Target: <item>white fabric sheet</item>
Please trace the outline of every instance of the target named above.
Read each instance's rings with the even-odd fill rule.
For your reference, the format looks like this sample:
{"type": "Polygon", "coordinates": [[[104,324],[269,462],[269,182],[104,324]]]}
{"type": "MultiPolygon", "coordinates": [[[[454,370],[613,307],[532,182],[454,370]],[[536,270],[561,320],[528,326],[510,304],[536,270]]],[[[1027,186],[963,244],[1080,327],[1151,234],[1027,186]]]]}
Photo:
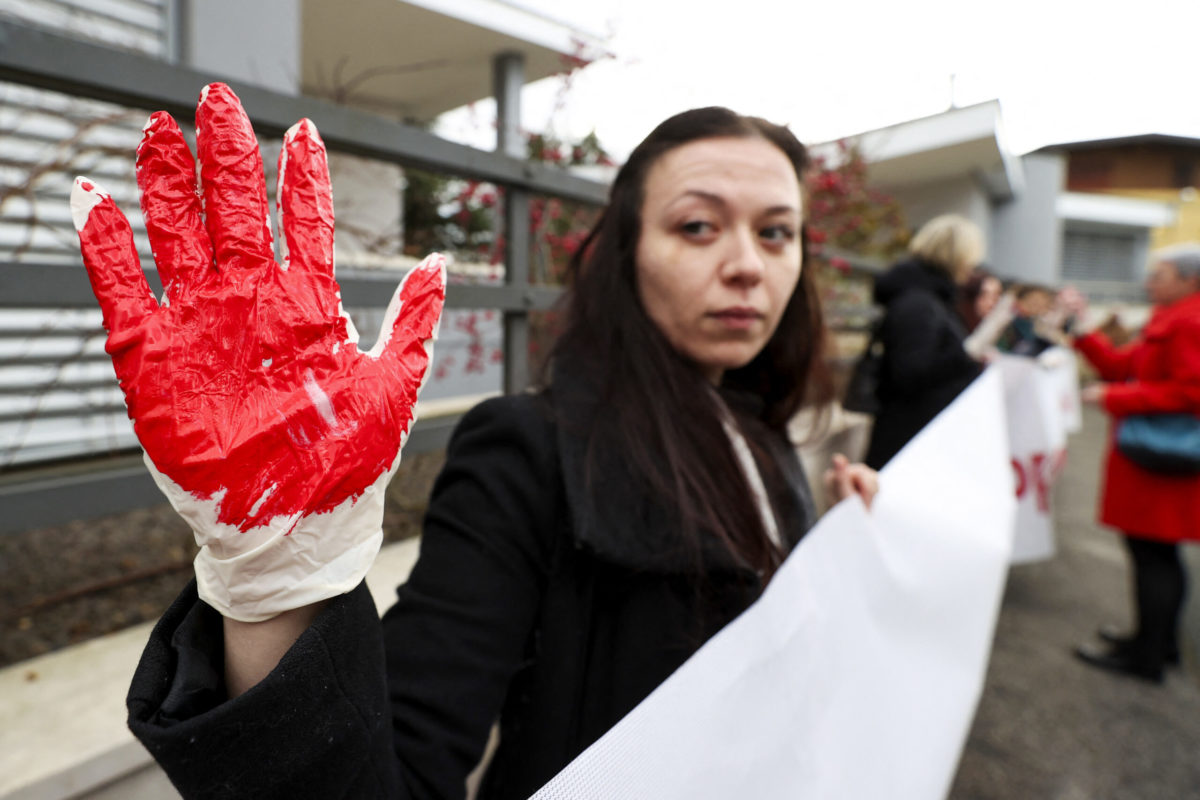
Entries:
{"type": "Polygon", "coordinates": [[[1067,458],[1067,433],[1078,429],[1081,421],[1076,360],[1070,351],[1060,348],[1047,351],[1036,359],[1016,356],[999,356],[995,365],[1004,377],[1005,402],[1009,440],[1018,506],[1015,526],[1012,564],[1028,563],[1048,559],[1056,553],[1052,513],[1052,489],[1067,458]]]}
{"type": "Polygon", "coordinates": [[[856,498],[843,502],[822,519],[785,563],[760,600],[717,635],[633,711],[534,796],[538,800],[774,798],[928,800],[946,795],[980,694],[1011,547],[1015,506],[999,371],[988,370],[895,458],[881,474],[881,490],[869,515],[856,498]]]}

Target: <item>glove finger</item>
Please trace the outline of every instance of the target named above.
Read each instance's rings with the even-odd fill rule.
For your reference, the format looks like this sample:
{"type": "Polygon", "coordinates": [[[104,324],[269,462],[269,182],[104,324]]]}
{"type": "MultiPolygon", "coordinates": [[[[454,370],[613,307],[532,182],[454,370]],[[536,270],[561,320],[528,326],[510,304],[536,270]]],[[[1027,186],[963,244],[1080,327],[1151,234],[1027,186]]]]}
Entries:
{"type": "Polygon", "coordinates": [[[333,276],[333,252],[334,218],[331,183],[325,147],[314,124],[309,119],[302,119],[286,132],[279,159],[278,188],[280,226],[282,233],[283,268],[291,272],[333,276]]]}
{"type": "Polygon", "coordinates": [[[125,346],[121,341],[158,307],[141,267],[128,221],[105,191],[87,178],[77,177],[72,190],[70,204],[74,224],[78,232],[84,263],[94,292],[101,307],[104,325],[110,333],[108,351],[114,355],[125,346]]]}
{"type": "Polygon", "coordinates": [[[195,162],[181,131],[171,116],[165,112],[157,112],[150,117],[137,151],[137,180],[141,195],[141,206],[153,255],[167,298],[175,299],[212,273],[213,265],[212,245],[203,223],[195,174],[195,162]]]}
{"type": "Polygon", "coordinates": [[[268,218],[268,205],[261,154],[250,122],[234,92],[226,84],[214,83],[204,87],[197,109],[197,141],[205,222],[213,246],[216,263],[220,270],[260,267],[273,261],[272,239],[268,218]]]}
{"type": "Polygon", "coordinates": [[[406,275],[396,290],[386,312],[378,341],[367,355],[380,359],[400,377],[401,401],[415,404],[417,393],[428,374],[432,359],[432,345],[436,338],[445,299],[445,258],[440,254],[432,254],[406,275]]]}

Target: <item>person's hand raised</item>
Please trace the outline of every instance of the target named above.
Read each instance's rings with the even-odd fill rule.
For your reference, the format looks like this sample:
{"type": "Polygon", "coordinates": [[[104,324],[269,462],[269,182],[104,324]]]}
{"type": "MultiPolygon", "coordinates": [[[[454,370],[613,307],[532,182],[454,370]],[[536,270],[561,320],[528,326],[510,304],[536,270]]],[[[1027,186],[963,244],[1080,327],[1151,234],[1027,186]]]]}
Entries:
{"type": "Polygon", "coordinates": [[[279,162],[278,196],[283,259],[274,260],[267,196],[257,140],[236,95],[222,83],[205,87],[197,109],[198,188],[194,160],[175,121],[163,111],[151,116],[137,154],[137,177],[150,245],[165,291],[161,305],[155,300],[144,277],[127,220],[99,185],[79,177],[70,200],[85,264],[109,334],[107,346],[154,479],[195,531],[201,551],[195,563],[201,597],[228,617],[257,621],[349,590],[363,578],[380,545],[384,492],[414,419],[414,404],[429,367],[445,293],[444,259],[433,255],[405,276],[391,301],[378,342],[370,352],[360,351],[333,274],[333,204],[324,145],[311,121],[302,120],[286,134],[279,162]]]}

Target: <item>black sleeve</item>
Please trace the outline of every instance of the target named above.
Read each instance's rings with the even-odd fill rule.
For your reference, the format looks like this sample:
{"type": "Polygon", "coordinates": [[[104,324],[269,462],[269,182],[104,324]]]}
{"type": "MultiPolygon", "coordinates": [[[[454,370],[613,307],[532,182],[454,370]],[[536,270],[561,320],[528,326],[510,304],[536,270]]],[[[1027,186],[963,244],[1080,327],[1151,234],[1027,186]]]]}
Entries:
{"type": "Polygon", "coordinates": [[[906,292],[889,305],[883,323],[882,336],[884,344],[889,389],[898,394],[923,390],[929,386],[955,377],[976,375],[981,368],[964,350],[962,333],[949,317],[949,311],[933,296],[923,292],[906,292]]]}
{"type": "Polygon", "coordinates": [[[548,572],[556,519],[565,519],[555,436],[538,399],[529,396],[499,399],[482,404],[464,418],[448,451],[447,465],[435,485],[425,523],[419,561],[383,622],[396,751],[402,763],[401,776],[413,798],[463,797],[465,777],[481,758],[490,728],[499,715],[511,678],[523,664],[548,572]]]}
{"type": "Polygon", "coordinates": [[[553,429],[534,397],[490,400],[465,416],[448,447],[447,463],[431,497],[418,563],[381,628],[367,587],[333,599],[265,680],[235,699],[224,700],[220,615],[197,599],[194,585],[184,592],[155,628],[135,674],[128,699],[130,729],[163,767],[183,797],[462,798],[465,778],[478,761],[512,675],[521,664],[544,586],[553,524],[561,496],[553,429]]]}
{"type": "Polygon", "coordinates": [[[402,797],[391,749],[390,721],[387,715],[382,643],[374,604],[364,583],[348,595],[334,598],[262,682],[235,699],[225,700],[220,678],[223,662],[220,615],[197,598],[194,581],[156,625],[136,671],[127,700],[130,729],[161,765],[184,798],[391,798],[402,797]]]}

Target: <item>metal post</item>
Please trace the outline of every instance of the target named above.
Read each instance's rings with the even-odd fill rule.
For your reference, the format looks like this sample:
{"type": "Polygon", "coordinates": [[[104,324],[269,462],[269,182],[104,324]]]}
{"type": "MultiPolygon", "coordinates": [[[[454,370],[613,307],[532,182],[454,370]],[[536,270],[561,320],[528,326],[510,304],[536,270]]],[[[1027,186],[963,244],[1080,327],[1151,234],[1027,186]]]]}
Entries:
{"type": "Polygon", "coordinates": [[[187,17],[190,10],[188,6],[188,0],[166,0],[163,6],[164,22],[164,60],[173,65],[185,65],[190,57],[190,46],[186,40],[187,30],[187,17]]]}
{"type": "Polygon", "coordinates": [[[524,55],[518,52],[506,52],[496,56],[493,61],[493,88],[497,109],[497,138],[496,151],[515,158],[524,159],[526,154],[520,130],[520,118],[521,110],[520,97],[524,82],[524,55]]]}
{"type": "MultiPolygon", "coordinates": [[[[524,57],[519,53],[504,53],[495,57],[493,64],[494,91],[497,108],[497,152],[516,158],[525,158],[525,147],[520,128],[520,95],[524,80],[524,57]]],[[[505,283],[519,290],[529,289],[530,230],[528,193],[510,184],[506,188],[503,229],[505,238],[505,283]]],[[[530,383],[529,356],[529,320],[525,309],[504,311],[504,391],[511,394],[524,391],[530,383]]]]}

